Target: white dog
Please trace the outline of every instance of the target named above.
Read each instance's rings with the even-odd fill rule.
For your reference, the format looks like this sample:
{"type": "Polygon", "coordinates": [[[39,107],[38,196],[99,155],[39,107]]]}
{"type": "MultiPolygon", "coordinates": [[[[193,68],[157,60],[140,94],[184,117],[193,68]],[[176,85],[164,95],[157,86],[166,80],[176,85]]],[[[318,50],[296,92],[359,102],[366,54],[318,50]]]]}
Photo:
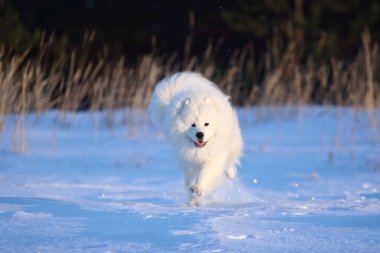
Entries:
{"type": "Polygon", "coordinates": [[[232,180],[236,175],[236,167],[239,163],[243,146],[237,116],[228,99],[216,86],[216,85],[199,74],[188,72],[182,72],[168,77],[160,81],[157,85],[152,96],[148,110],[154,124],[165,132],[175,150],[180,166],[184,173],[186,186],[189,193],[190,205],[201,205],[204,201],[204,197],[209,195],[223,183],[225,175],[232,180]]]}

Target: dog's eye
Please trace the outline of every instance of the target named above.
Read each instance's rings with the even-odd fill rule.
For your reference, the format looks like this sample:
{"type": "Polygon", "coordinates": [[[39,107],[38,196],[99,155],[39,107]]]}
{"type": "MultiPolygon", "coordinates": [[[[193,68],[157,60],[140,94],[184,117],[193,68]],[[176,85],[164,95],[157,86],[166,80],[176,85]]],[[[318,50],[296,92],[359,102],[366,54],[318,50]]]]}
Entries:
{"type": "Polygon", "coordinates": [[[204,126],[208,126],[209,124],[210,123],[205,123],[204,126]]]}
{"type": "Polygon", "coordinates": [[[196,127],[196,124],[194,123],[190,126],[195,127],[196,127]]]}

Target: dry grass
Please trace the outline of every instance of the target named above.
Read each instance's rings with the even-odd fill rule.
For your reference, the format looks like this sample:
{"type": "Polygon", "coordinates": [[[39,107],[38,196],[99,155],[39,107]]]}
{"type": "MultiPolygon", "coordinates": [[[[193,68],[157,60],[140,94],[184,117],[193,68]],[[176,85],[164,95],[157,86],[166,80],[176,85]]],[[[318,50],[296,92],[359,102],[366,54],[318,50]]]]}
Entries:
{"type": "Polygon", "coordinates": [[[300,60],[298,47],[293,43],[289,44],[282,54],[276,50],[279,46],[275,44],[263,57],[263,62],[255,63],[253,49],[249,46],[234,52],[227,66],[217,66],[213,60],[213,44],[209,44],[202,58],[190,55],[190,45],[185,44],[186,56],[183,62],[178,61],[175,55],[167,57],[160,57],[155,54],[143,55],[135,67],[127,67],[123,56],[114,63],[101,56],[97,61],[89,61],[88,54],[94,34],[86,33],[83,48],[78,52],[72,51],[51,62],[49,49],[54,41],[52,37],[42,39],[37,53],[31,56],[29,49],[20,55],[9,53],[7,48],[1,47],[0,52],[0,114],[34,112],[42,112],[54,108],[73,111],[84,109],[100,110],[124,107],[145,108],[156,83],[159,79],[168,74],[185,70],[201,72],[215,82],[232,97],[233,102],[240,105],[265,104],[299,104],[312,103],[348,105],[370,109],[380,106],[380,56],[377,44],[371,42],[370,33],[364,32],[362,38],[362,46],[354,61],[348,62],[334,58],[329,63],[321,63],[311,56],[302,64],[300,60]]]}
{"type": "MultiPolygon", "coordinates": [[[[179,61],[175,54],[164,57],[154,53],[142,56],[135,66],[127,67],[124,58],[120,57],[117,61],[109,61],[101,51],[97,60],[93,61],[89,59],[89,49],[95,35],[92,31],[85,34],[82,49],[62,54],[58,59],[51,57],[51,49],[55,38],[43,36],[37,51],[32,53],[29,49],[19,56],[3,46],[0,49],[0,131],[3,125],[2,116],[13,113],[21,116],[32,111],[37,115],[51,109],[59,109],[63,111],[91,110],[95,111],[129,107],[145,109],[156,83],[165,75],[184,70],[200,72],[218,84],[232,99],[234,103],[242,106],[255,104],[298,105],[312,103],[346,105],[372,110],[380,105],[380,60],[379,45],[372,42],[369,32],[363,32],[361,48],[353,61],[349,62],[332,57],[329,62],[318,61],[318,55],[306,57],[306,60],[300,61],[300,50],[297,44],[290,42],[281,53],[282,44],[274,40],[269,51],[264,54],[261,61],[257,63],[252,45],[247,45],[244,49],[234,51],[231,58],[226,66],[217,65],[214,60],[217,44],[209,43],[202,57],[191,55],[192,36],[188,38],[184,51],[185,56],[183,61],[179,61]]],[[[17,124],[18,138],[24,138],[21,118],[17,124]]],[[[323,39],[322,37],[316,52],[323,50],[323,39]]],[[[16,144],[23,150],[27,149],[25,144],[16,144]]]]}

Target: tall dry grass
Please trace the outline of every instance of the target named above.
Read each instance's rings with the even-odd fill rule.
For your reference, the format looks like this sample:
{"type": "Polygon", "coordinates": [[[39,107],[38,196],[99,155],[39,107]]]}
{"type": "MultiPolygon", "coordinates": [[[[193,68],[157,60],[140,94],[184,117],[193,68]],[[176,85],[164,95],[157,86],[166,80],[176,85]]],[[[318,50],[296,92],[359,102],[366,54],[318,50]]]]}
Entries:
{"type": "MultiPolygon", "coordinates": [[[[50,49],[54,41],[53,37],[42,37],[38,50],[31,56],[30,49],[19,55],[13,53],[3,46],[0,49],[0,116],[10,113],[43,112],[53,108],[74,111],[85,109],[100,110],[124,107],[145,108],[156,83],[165,75],[183,70],[200,72],[218,84],[232,99],[237,104],[243,105],[262,104],[299,104],[312,103],[348,105],[370,109],[380,106],[380,60],[379,45],[372,42],[368,32],[363,33],[361,46],[359,52],[353,61],[349,62],[332,57],[328,63],[318,61],[315,56],[309,56],[301,64],[297,45],[290,42],[282,54],[277,51],[279,46],[274,43],[271,50],[265,53],[262,62],[256,63],[253,49],[249,45],[240,50],[235,50],[226,66],[218,66],[213,59],[214,44],[210,43],[201,58],[187,53],[182,62],[173,55],[164,57],[153,53],[142,56],[135,66],[127,67],[123,56],[116,61],[108,61],[101,53],[96,61],[90,60],[88,54],[95,33],[90,32],[85,35],[81,50],[68,52],[52,62],[50,60],[50,49]]],[[[189,52],[190,45],[186,44],[185,49],[189,52]]]]}
{"type": "MultiPolygon", "coordinates": [[[[182,61],[175,54],[163,56],[155,52],[142,56],[135,66],[127,66],[123,55],[117,61],[111,61],[100,51],[97,60],[90,60],[89,53],[95,32],[87,32],[84,37],[82,48],[63,53],[59,57],[51,58],[52,46],[55,42],[53,36],[42,36],[38,49],[27,49],[21,55],[4,46],[0,46],[0,131],[3,126],[3,115],[14,113],[20,116],[17,124],[19,131],[17,143],[23,143],[24,133],[22,129],[22,116],[29,112],[35,112],[35,115],[55,108],[63,111],[94,110],[110,110],[116,108],[130,107],[143,110],[147,105],[156,83],[165,75],[184,70],[200,72],[218,84],[231,98],[234,103],[242,106],[258,104],[293,105],[301,105],[311,103],[345,105],[364,108],[370,110],[380,106],[380,60],[379,45],[371,40],[370,32],[363,32],[360,49],[354,60],[349,62],[332,56],[329,62],[320,61],[318,55],[301,56],[300,47],[294,42],[289,42],[286,47],[280,40],[273,40],[269,50],[261,55],[262,60],[258,61],[252,45],[234,51],[226,66],[219,66],[214,59],[219,43],[209,43],[202,57],[191,54],[192,35],[187,40],[184,49],[184,56],[182,61]]],[[[323,37],[315,50],[317,52],[323,51],[323,37]]],[[[16,144],[23,150],[27,149],[25,144],[16,144]]]]}

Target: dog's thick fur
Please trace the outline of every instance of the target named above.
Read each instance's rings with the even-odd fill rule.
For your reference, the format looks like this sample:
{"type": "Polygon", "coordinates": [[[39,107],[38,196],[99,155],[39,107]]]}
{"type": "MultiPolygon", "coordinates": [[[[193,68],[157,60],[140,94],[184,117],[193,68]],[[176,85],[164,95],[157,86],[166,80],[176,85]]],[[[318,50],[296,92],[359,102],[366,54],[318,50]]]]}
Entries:
{"type": "Polygon", "coordinates": [[[181,72],[168,77],[160,81],[157,85],[152,96],[148,109],[153,123],[159,128],[163,130],[175,151],[181,168],[184,172],[186,189],[189,193],[190,205],[201,205],[204,201],[204,197],[208,195],[222,184],[226,175],[230,180],[236,176],[236,167],[242,154],[243,145],[236,112],[232,107],[228,98],[218,89],[216,85],[199,74],[190,72],[181,72]]]}

